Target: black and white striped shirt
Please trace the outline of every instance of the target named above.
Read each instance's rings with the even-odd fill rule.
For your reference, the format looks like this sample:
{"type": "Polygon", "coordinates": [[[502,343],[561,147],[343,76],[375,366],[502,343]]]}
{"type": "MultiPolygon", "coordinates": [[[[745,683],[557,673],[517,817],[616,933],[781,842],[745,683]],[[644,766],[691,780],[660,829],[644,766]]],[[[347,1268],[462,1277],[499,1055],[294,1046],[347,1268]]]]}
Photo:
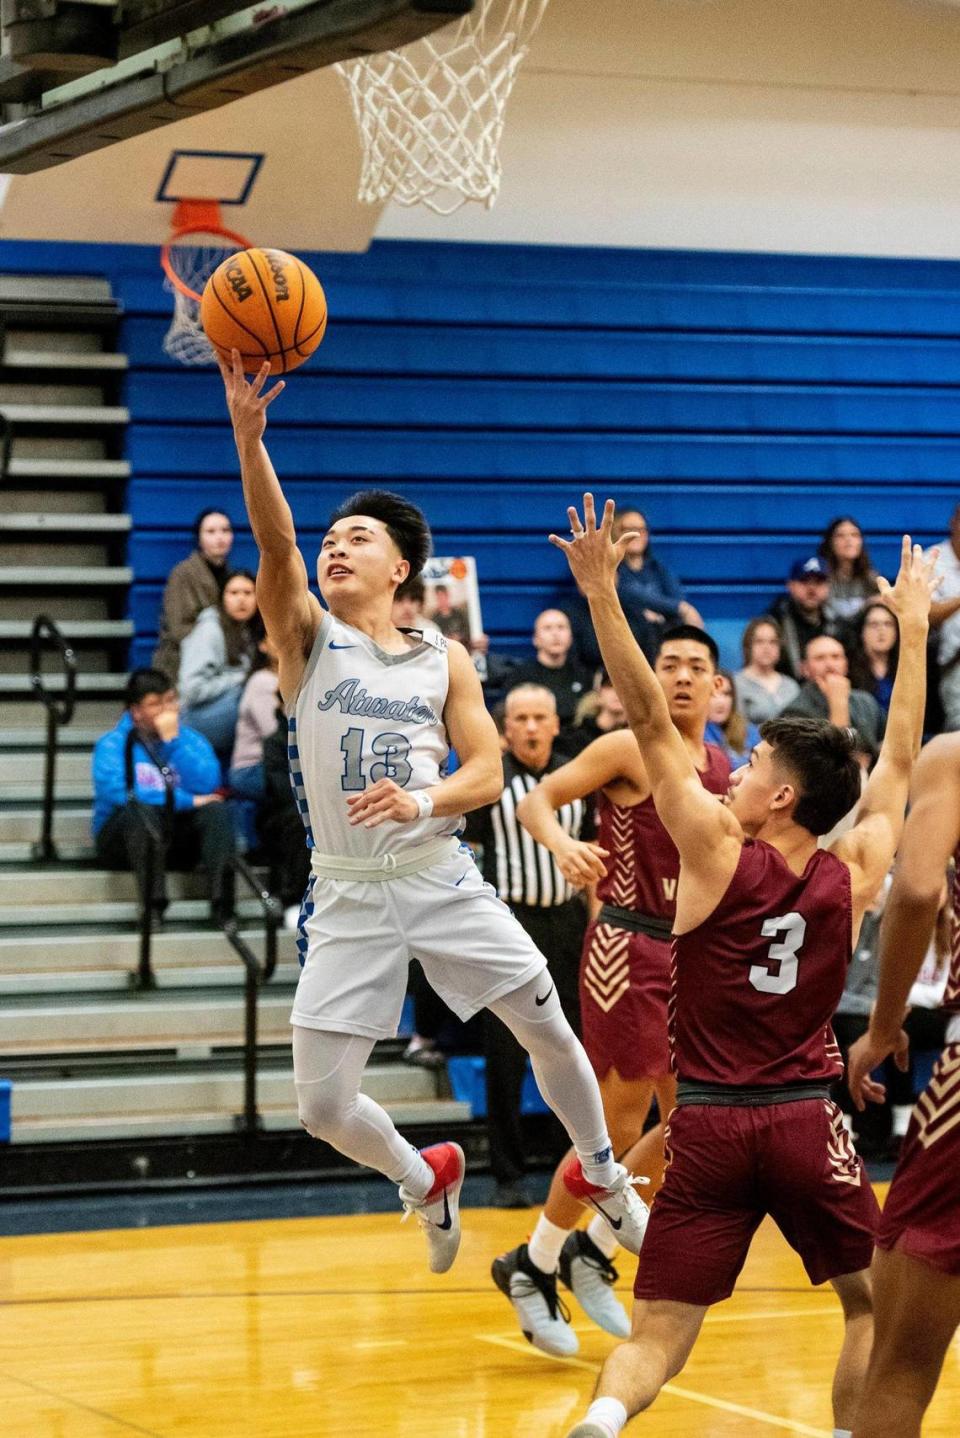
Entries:
{"type": "MultiPolygon", "coordinates": [[[[553,756],[544,771],[530,771],[510,752],[503,754],[504,788],[497,802],[468,815],[467,839],[483,845],[482,866],[484,878],[492,884],[500,898],[510,905],[550,908],[570,901],[577,892],[562,875],[551,852],[543,845],[536,842],[516,818],[517,805],[537,784],[544,774],[568,762],[568,756],[553,756]]],[[[588,803],[577,799],[558,810],[557,817],[564,831],[575,839],[581,839],[588,816],[588,803]]]]}

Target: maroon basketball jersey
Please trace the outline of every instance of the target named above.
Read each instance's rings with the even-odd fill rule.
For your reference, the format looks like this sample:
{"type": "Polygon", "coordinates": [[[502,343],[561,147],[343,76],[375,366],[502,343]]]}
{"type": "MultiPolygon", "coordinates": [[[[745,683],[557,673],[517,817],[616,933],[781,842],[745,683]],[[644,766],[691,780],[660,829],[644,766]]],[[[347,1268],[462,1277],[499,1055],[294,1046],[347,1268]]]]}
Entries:
{"type": "MultiPolygon", "coordinates": [[[[608,851],[607,874],[597,885],[597,893],[602,902],[673,922],[676,909],[676,891],[680,865],[678,851],[658,816],[652,797],[634,806],[618,805],[601,793],[598,797],[597,816],[598,829],[597,842],[608,851]]],[[[716,746],[706,743],[707,768],[699,774],[707,791],[720,795],[727,794],[731,769],[728,757],[716,746]]]]}
{"type": "Polygon", "coordinates": [[[816,850],[801,876],[794,874],[777,850],[766,842],[746,839],[731,883],[714,913],[699,927],[673,940],[673,982],[670,1017],[673,1064],[679,1078],[728,1085],[765,1086],[832,1081],[843,1072],[830,1024],[842,993],[851,956],[852,905],[850,875],[846,865],[826,850],[816,850]]]}

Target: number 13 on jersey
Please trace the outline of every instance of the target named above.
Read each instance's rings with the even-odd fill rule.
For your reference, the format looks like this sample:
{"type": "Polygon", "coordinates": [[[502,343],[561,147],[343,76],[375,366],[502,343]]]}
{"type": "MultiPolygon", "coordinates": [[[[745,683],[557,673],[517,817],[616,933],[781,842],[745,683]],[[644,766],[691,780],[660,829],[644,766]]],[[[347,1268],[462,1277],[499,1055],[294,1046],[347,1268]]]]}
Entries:
{"type": "Polygon", "coordinates": [[[389,732],[376,734],[370,745],[370,753],[373,757],[364,774],[364,750],[365,730],[359,727],[352,727],[341,737],[340,746],[343,757],[343,768],[341,776],[341,788],[347,792],[359,792],[383,779],[390,779],[403,788],[408,784],[413,770],[407,758],[410,750],[410,742],[403,734],[389,732]]]}

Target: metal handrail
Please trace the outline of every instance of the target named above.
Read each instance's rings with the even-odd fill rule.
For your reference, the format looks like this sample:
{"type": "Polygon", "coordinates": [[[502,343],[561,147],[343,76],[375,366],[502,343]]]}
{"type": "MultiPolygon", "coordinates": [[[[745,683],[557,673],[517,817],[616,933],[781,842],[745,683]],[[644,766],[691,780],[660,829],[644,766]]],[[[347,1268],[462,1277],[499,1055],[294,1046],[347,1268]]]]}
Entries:
{"type": "Polygon", "coordinates": [[[244,1107],[236,1122],[238,1129],[248,1136],[254,1136],[262,1127],[256,1101],[257,1079],[257,1039],[258,995],[260,987],[272,977],[277,963],[277,932],[282,916],[282,907],[278,899],[260,884],[253,872],[241,857],[237,856],[230,862],[235,874],[242,878],[261,904],[265,922],[265,955],[263,965],[239,933],[238,921],[235,916],[221,920],[220,928],[245,965],[244,1107]]]}
{"type": "Polygon", "coordinates": [[[40,839],[33,847],[33,857],[42,861],[56,860],[58,855],[52,836],[58,728],[70,724],[75,711],[77,666],[74,651],[66,642],[54,621],[42,613],[33,620],[30,643],[31,686],[47,710],[46,745],[42,819],[40,839]],[[60,650],[64,666],[65,680],[64,694],[60,703],[44,686],[41,658],[42,644],[46,637],[60,650]]]}
{"type": "Polygon", "coordinates": [[[133,761],[133,748],[138,743],[143,744],[143,737],[133,725],[127,734],[124,750],[124,775],[128,802],[147,836],[146,867],[139,889],[139,953],[137,970],[131,976],[131,986],[140,990],[148,990],[157,987],[151,961],[152,923],[152,898],[155,874],[167,846],[165,841],[170,835],[175,799],[175,777],[169,766],[159,761],[152,755],[163,780],[165,791],[161,827],[157,825],[150,807],[137,800],[133,761]]]}

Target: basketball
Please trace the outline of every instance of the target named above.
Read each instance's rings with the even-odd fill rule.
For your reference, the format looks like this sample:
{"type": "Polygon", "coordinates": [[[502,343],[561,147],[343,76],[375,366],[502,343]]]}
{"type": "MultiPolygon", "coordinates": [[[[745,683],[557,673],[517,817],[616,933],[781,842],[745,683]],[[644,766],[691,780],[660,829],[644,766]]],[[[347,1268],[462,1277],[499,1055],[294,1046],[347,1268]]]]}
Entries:
{"type": "Polygon", "coordinates": [[[307,360],[323,339],[327,321],[327,307],[323,288],[313,272],[296,257],[278,249],[250,248],[230,256],[212,273],[203,291],[200,314],[205,334],[220,357],[229,364],[231,349],[238,349],[245,373],[254,373],[268,359],[271,374],[286,374],[307,360]]]}

